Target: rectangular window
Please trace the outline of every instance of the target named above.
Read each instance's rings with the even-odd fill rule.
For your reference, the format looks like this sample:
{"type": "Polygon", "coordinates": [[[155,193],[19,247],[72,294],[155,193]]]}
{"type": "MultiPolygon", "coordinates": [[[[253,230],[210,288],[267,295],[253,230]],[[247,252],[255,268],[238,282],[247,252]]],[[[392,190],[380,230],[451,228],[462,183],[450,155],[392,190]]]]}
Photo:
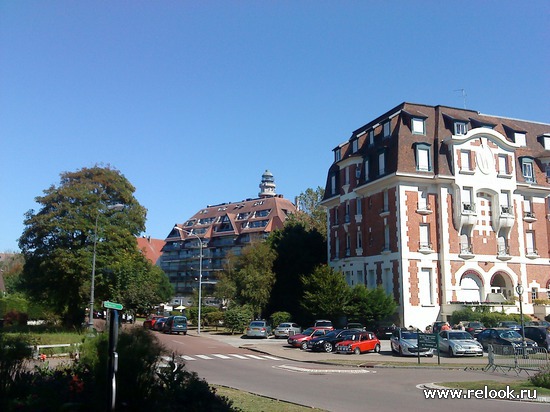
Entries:
{"type": "Polygon", "coordinates": [[[538,288],[534,287],[533,287],[531,291],[531,298],[533,302],[536,299],[538,299],[538,288]]]}
{"type": "Polygon", "coordinates": [[[454,134],[457,135],[463,135],[467,134],[467,124],[462,122],[455,122],[454,125],[454,134]]]}
{"type": "Polygon", "coordinates": [[[357,233],[357,248],[360,249],[362,248],[362,234],[359,230],[357,233]]]}
{"type": "Polygon", "coordinates": [[[417,170],[422,171],[430,171],[430,165],[429,158],[430,152],[429,148],[425,147],[418,147],[417,150],[417,170]]]}
{"type": "Polygon", "coordinates": [[[374,130],[370,130],[369,133],[369,146],[373,146],[374,144],[374,130]]]}
{"type": "Polygon", "coordinates": [[[368,181],[369,179],[369,160],[367,159],[366,158],[364,164],[364,168],[365,172],[364,173],[365,177],[365,181],[368,181]]]}
{"type": "Polygon", "coordinates": [[[338,210],[337,206],[334,210],[334,223],[335,225],[339,224],[338,210]]]}
{"type": "Polygon", "coordinates": [[[469,187],[464,187],[462,191],[462,199],[463,211],[475,211],[475,208],[473,202],[472,196],[473,188],[469,187]]]}
{"type": "Polygon", "coordinates": [[[500,204],[501,208],[507,208],[509,207],[510,199],[509,201],[510,196],[510,192],[508,191],[501,191],[499,197],[500,204]]]}
{"type": "Polygon", "coordinates": [[[383,137],[386,138],[390,137],[391,131],[391,123],[390,121],[383,123],[383,137]]]}
{"type": "Polygon", "coordinates": [[[335,160],[336,162],[341,160],[341,150],[339,147],[337,150],[336,148],[334,152],[335,154],[335,160]]]}
{"type": "Polygon", "coordinates": [[[370,288],[375,288],[377,287],[376,282],[375,271],[371,269],[371,270],[368,271],[367,282],[367,287],[370,288]]]}
{"type": "Polygon", "coordinates": [[[334,195],[336,194],[336,176],[334,173],[331,177],[331,194],[334,195]]]}
{"type": "Polygon", "coordinates": [[[433,298],[433,287],[432,270],[428,268],[421,268],[419,274],[419,297],[420,305],[434,305],[433,298]]]}
{"type": "Polygon", "coordinates": [[[428,209],[427,200],[427,195],[425,191],[419,191],[418,194],[418,202],[417,209],[420,210],[426,210],[428,209]]]}
{"type": "Polygon", "coordinates": [[[346,237],[346,255],[347,257],[350,256],[351,252],[351,238],[349,234],[346,237]]]}
{"type": "Polygon", "coordinates": [[[356,201],[356,215],[361,215],[362,213],[362,198],[357,198],[356,201]]]}
{"type": "Polygon", "coordinates": [[[535,245],[535,239],[534,232],[532,231],[527,231],[526,234],[526,254],[529,255],[537,255],[537,253],[535,245]]]}
{"type": "Polygon", "coordinates": [[[383,211],[389,211],[389,195],[387,190],[384,190],[383,193],[383,211]]]}
{"type": "Polygon", "coordinates": [[[352,151],[353,153],[357,152],[358,148],[358,139],[354,139],[352,142],[352,151]]]}
{"type": "Polygon", "coordinates": [[[381,153],[380,153],[378,157],[379,165],[379,176],[384,175],[385,173],[385,153],[383,152],[381,153]]]}
{"type": "Polygon", "coordinates": [[[412,121],[412,133],[414,134],[418,134],[425,135],[425,119],[413,118],[412,121]]]}
{"type": "Polygon", "coordinates": [[[345,184],[348,185],[350,184],[350,179],[349,166],[345,168],[345,184]]]}
{"type": "Polygon", "coordinates": [[[525,147],[526,145],[526,134],[524,133],[516,132],[514,135],[514,137],[515,143],[522,147],[525,147]]]}
{"type": "Polygon", "coordinates": [[[337,233],[335,233],[335,257],[338,258],[340,257],[340,244],[338,236],[337,238],[337,233]]]}
{"type": "Polygon", "coordinates": [[[508,175],[510,174],[508,170],[508,156],[506,155],[499,155],[498,158],[498,173],[502,175],[508,175]]]}
{"type": "Polygon", "coordinates": [[[385,268],[384,271],[384,275],[383,279],[384,285],[384,289],[386,292],[386,294],[393,296],[393,281],[391,271],[389,268],[385,268]]]}
{"type": "Polygon", "coordinates": [[[429,224],[420,224],[419,231],[419,246],[421,250],[430,250],[431,248],[429,233],[429,224]]]}
{"type": "Polygon", "coordinates": [[[460,168],[461,171],[470,171],[472,170],[471,165],[471,151],[469,150],[461,150],[460,155],[460,159],[461,163],[460,168]]]}
{"type": "Polygon", "coordinates": [[[389,251],[390,249],[390,235],[389,226],[387,225],[385,225],[384,230],[384,251],[389,251]]]}
{"type": "Polygon", "coordinates": [[[523,175],[526,182],[534,182],[533,164],[531,161],[527,160],[524,159],[522,166],[523,175]]]}

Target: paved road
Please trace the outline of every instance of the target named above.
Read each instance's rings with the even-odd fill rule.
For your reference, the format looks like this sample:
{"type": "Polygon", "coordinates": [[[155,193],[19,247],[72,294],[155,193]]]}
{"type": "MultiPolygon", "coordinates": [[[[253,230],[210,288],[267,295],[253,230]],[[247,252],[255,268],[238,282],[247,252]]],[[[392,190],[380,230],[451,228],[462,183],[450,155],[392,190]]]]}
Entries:
{"type": "MultiPolygon", "coordinates": [[[[524,402],[520,405],[516,402],[472,399],[454,400],[426,400],[422,389],[418,385],[449,381],[495,380],[508,382],[518,378],[499,374],[490,374],[477,370],[404,367],[392,368],[375,366],[382,359],[391,359],[401,362],[403,358],[379,354],[345,355],[308,353],[289,347],[281,340],[249,340],[236,337],[203,333],[200,337],[192,332],[186,336],[158,335],[164,344],[186,357],[187,368],[196,372],[210,383],[224,385],[270,397],[337,412],[342,411],[376,409],[383,410],[417,410],[428,411],[455,410],[514,411],[521,407],[522,411],[548,411],[548,405],[524,402]],[[358,355],[371,367],[363,368],[318,364],[319,358],[329,359],[350,358],[358,355]]],[[[487,362],[473,359],[472,362],[487,362]]]]}

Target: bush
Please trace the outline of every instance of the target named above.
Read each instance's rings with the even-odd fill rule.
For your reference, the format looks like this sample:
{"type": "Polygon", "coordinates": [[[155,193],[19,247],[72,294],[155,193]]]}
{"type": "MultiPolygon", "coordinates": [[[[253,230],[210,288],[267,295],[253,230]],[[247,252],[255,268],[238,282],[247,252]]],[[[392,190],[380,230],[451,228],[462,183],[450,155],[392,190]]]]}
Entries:
{"type": "Polygon", "coordinates": [[[252,310],[246,307],[241,306],[237,306],[227,310],[224,315],[224,325],[232,334],[236,332],[242,333],[253,317],[252,310]]]}
{"type": "Polygon", "coordinates": [[[529,378],[529,380],[532,384],[536,386],[545,388],[550,389],[550,365],[546,365],[545,367],[541,368],[541,369],[538,373],[533,376],[529,378]]]}
{"type": "Polygon", "coordinates": [[[218,310],[207,313],[204,318],[204,324],[210,326],[219,326],[221,320],[223,323],[224,313],[221,311],[218,310]]]}
{"type": "MultiPolygon", "coordinates": [[[[159,357],[166,352],[153,333],[142,328],[134,328],[120,332],[118,343],[119,365],[117,375],[116,410],[134,411],[138,412],[156,410],[169,411],[178,411],[183,408],[188,411],[232,411],[231,402],[224,398],[217,396],[205,381],[198,378],[196,374],[185,370],[182,364],[176,364],[174,357],[169,368],[159,368],[159,357]]],[[[0,395],[0,410],[5,411],[103,411],[107,409],[107,389],[108,337],[106,333],[93,338],[86,339],[82,347],[80,361],[69,365],[65,364],[55,369],[49,369],[47,365],[16,374],[8,373],[12,385],[7,387],[0,395]]],[[[3,364],[0,356],[0,379],[13,369],[3,364]]],[[[16,356],[12,353],[8,359],[23,359],[23,354],[16,356]]],[[[7,348],[3,343],[0,348],[7,348]]]]}
{"type": "Polygon", "coordinates": [[[14,382],[18,380],[24,370],[24,363],[26,359],[31,357],[32,351],[29,340],[25,336],[8,337],[0,332],[0,406],[0,410],[5,410],[5,406],[13,389],[14,382]]]}
{"type": "Polygon", "coordinates": [[[16,326],[14,325],[22,326],[26,326],[28,321],[28,317],[27,313],[19,312],[15,310],[11,310],[5,314],[4,317],[4,326],[16,326]]]}
{"type": "Polygon", "coordinates": [[[291,314],[288,312],[280,311],[272,314],[270,318],[272,323],[273,327],[277,327],[280,323],[286,322],[290,322],[292,318],[291,319],[291,314]]]}

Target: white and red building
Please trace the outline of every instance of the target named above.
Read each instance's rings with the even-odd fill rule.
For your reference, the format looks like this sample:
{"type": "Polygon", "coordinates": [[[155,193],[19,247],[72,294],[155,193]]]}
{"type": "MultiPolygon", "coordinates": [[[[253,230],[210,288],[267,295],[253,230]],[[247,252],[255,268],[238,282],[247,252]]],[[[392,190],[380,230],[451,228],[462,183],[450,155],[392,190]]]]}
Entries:
{"type": "Polygon", "coordinates": [[[525,292],[521,295],[524,313],[539,315],[535,299],[550,299],[550,208],[550,124],[540,123],[481,114],[476,111],[440,106],[403,103],[353,132],[349,139],[334,149],[334,161],[329,170],[323,204],[328,210],[328,259],[331,266],[344,274],[349,285],[362,283],[370,287],[382,286],[398,303],[398,321],[404,326],[414,325],[422,328],[436,320],[447,320],[452,312],[467,305],[488,305],[494,310],[519,313],[517,286],[521,285],[525,292]]]}

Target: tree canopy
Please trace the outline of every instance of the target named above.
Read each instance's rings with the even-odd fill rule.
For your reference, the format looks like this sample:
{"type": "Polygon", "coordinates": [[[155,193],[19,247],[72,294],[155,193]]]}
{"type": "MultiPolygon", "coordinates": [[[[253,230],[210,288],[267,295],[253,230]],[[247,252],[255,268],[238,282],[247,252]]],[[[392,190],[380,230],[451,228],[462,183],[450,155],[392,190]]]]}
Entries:
{"type": "Polygon", "coordinates": [[[397,305],[394,299],[391,295],[386,294],[385,290],[380,286],[374,289],[368,289],[365,285],[359,284],[351,288],[350,297],[346,309],[346,313],[354,317],[354,320],[360,321],[365,325],[374,323],[382,320],[392,315],[395,311],[397,305]]]}
{"type": "Polygon", "coordinates": [[[315,229],[326,241],[327,235],[327,222],[326,209],[320,204],[324,196],[324,189],[318,186],[316,189],[308,188],[297,197],[297,211],[289,216],[286,222],[290,224],[298,223],[302,223],[308,231],[315,229]]]}
{"type": "Polygon", "coordinates": [[[138,249],[136,238],[145,228],[146,210],[133,196],[135,189],[120,172],[112,168],[95,166],[61,174],[59,186],[52,185],[34,200],[40,205],[39,211],[30,210],[26,213],[24,222],[25,228],[18,242],[25,259],[21,279],[22,287],[27,295],[54,308],[67,324],[78,324],[83,320],[84,312],[90,299],[92,264],[95,240],[96,260],[95,301],[119,299],[129,309],[139,308],[147,301],[163,301],[172,295],[166,275],[160,276],[159,269],[152,266],[138,249]],[[124,204],[123,211],[110,210],[109,205],[124,204]]]}

